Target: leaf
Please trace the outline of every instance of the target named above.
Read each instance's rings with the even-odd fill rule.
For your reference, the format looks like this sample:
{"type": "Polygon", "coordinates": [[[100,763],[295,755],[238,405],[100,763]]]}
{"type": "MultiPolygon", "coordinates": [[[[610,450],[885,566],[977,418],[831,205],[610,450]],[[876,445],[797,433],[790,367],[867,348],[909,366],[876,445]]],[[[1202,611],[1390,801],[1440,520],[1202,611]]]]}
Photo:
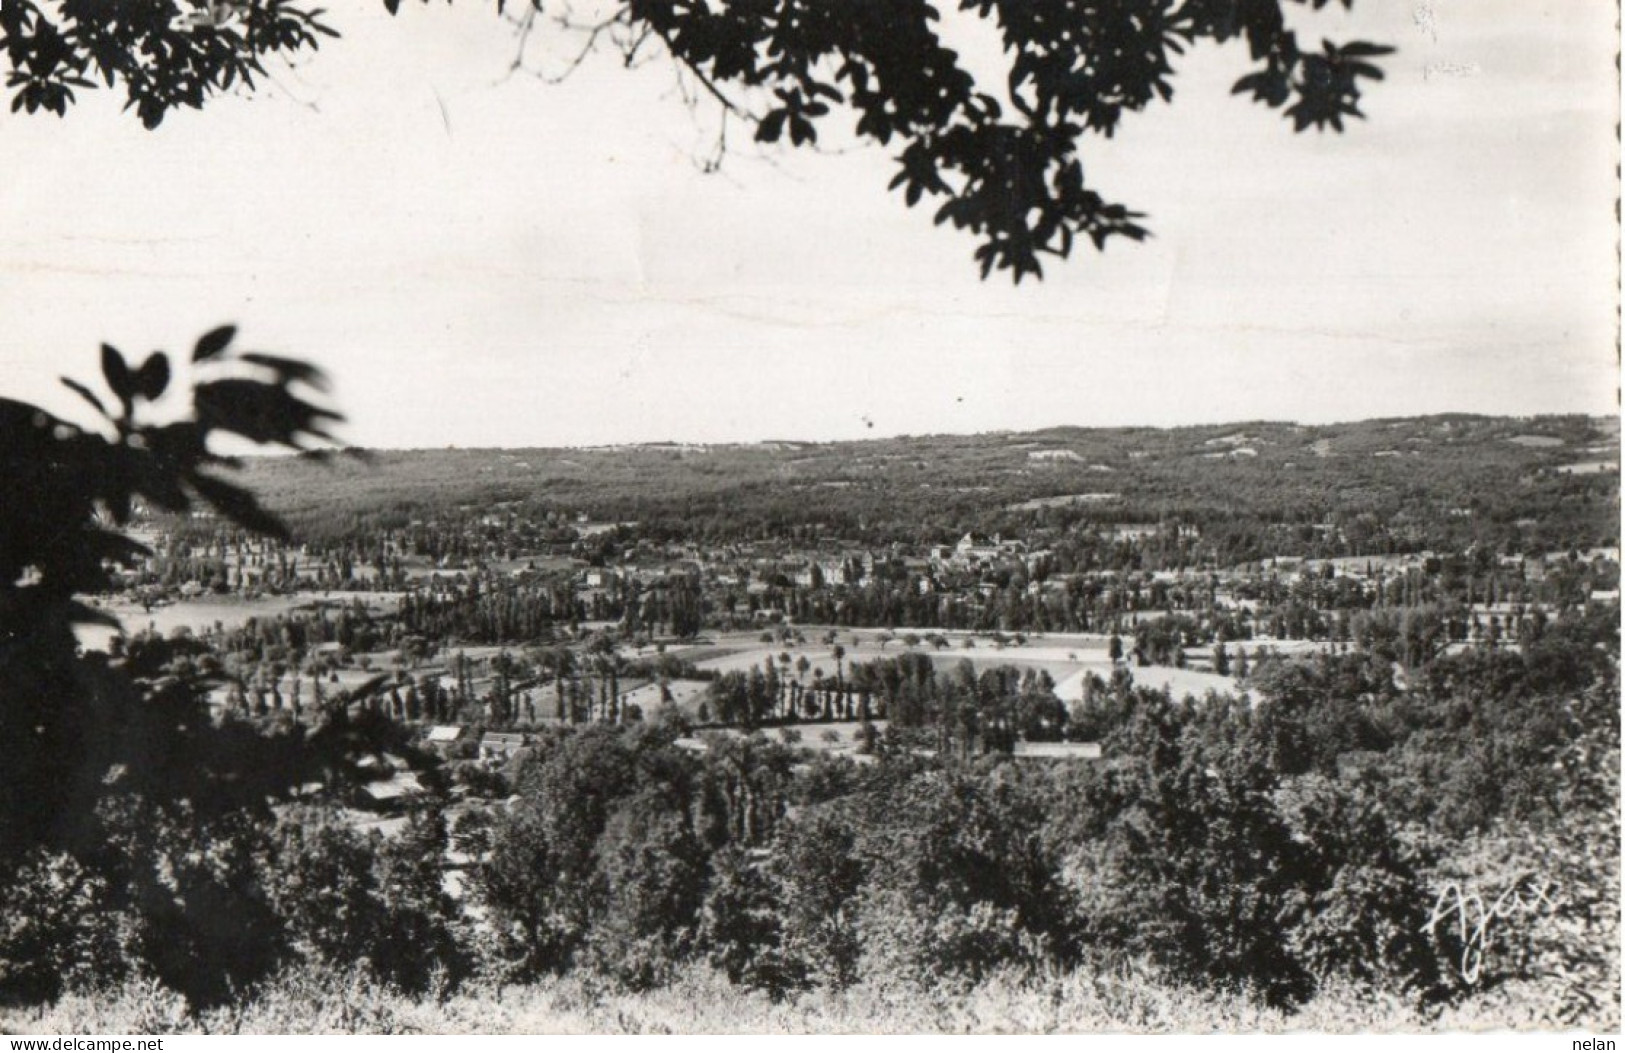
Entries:
{"type": "Polygon", "coordinates": [[[167,356],[162,352],[155,352],[142,365],[134,376],[134,386],[137,393],[143,398],[149,401],[155,400],[161,396],[168,386],[171,374],[167,356]]]}
{"type": "Polygon", "coordinates": [[[229,379],[200,385],[195,390],[194,398],[198,422],[205,430],[216,428],[234,432],[257,443],[295,446],[304,436],[323,436],[318,429],[324,422],[342,420],[341,415],[320,408],[291,394],[278,385],[243,379],[229,379]]]}
{"type": "Polygon", "coordinates": [[[240,356],[241,361],[271,369],[277,373],[279,381],[284,384],[294,381],[301,381],[320,391],[327,391],[329,386],[325,375],[316,367],[307,362],[259,353],[246,353],[240,356]]]}
{"type": "Polygon", "coordinates": [[[103,374],[111,391],[127,409],[133,400],[134,390],[133,378],[121,353],[110,345],[103,343],[101,349],[101,363],[103,374]]]}
{"type": "Polygon", "coordinates": [[[104,416],[110,416],[104,405],[98,397],[84,385],[67,377],[60,377],[60,382],[88,402],[104,416]]]}
{"type": "Polygon", "coordinates": [[[84,553],[97,560],[126,564],[143,557],[151,555],[151,548],[120,532],[98,528],[94,528],[80,535],[79,543],[84,553]]]}
{"type": "Polygon", "coordinates": [[[1378,57],[1394,53],[1396,49],[1391,46],[1375,44],[1363,41],[1355,41],[1342,46],[1341,51],[1344,56],[1363,57],[1378,57]]]}
{"type": "Polygon", "coordinates": [[[772,112],[762,119],[755,135],[755,141],[769,143],[777,142],[781,135],[785,121],[788,116],[788,110],[780,109],[772,112]]]}
{"type": "Polygon", "coordinates": [[[104,611],[93,608],[77,600],[67,602],[64,609],[67,620],[74,624],[91,624],[121,630],[122,626],[116,617],[104,611]]]}
{"type": "Polygon", "coordinates": [[[287,540],[290,535],[285,525],[262,507],[252,493],[238,486],[210,476],[194,473],[187,479],[191,486],[201,497],[234,523],[247,529],[281,540],[287,540]]]}
{"type": "Polygon", "coordinates": [[[214,358],[227,348],[236,335],[236,326],[226,325],[212,330],[199,339],[193,350],[192,362],[200,362],[214,358]]]}

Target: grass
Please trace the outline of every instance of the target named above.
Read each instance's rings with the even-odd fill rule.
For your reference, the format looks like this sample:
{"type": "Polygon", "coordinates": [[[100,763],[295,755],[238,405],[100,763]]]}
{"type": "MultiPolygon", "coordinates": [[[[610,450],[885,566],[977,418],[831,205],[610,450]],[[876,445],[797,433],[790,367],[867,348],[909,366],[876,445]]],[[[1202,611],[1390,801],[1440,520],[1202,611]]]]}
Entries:
{"type": "MultiPolygon", "coordinates": [[[[1166,1033],[1320,1031],[1439,1032],[1490,1028],[1563,1029],[1576,1025],[1550,1017],[1551,994],[1537,985],[1507,987],[1430,1014],[1394,996],[1353,988],[1328,989],[1293,1013],[1269,1009],[1243,997],[1196,990],[1133,971],[1113,976],[1087,972],[997,975],[973,986],[948,983],[933,988],[861,986],[839,992],[820,990],[776,1002],[760,992],[741,990],[713,971],[693,966],[667,986],[644,993],[616,991],[601,980],[578,973],[523,986],[479,985],[453,993],[410,998],[355,974],[302,971],[283,975],[240,1003],[192,1014],[182,998],[151,982],[131,982],[112,990],[69,995],[49,1006],[0,1010],[0,1031],[29,1033],[396,1034],[667,1033],[839,1034],[846,1033],[1166,1033]]],[[[1618,999],[1599,1019],[1582,1023],[1597,1032],[1619,1029],[1618,999]]]]}

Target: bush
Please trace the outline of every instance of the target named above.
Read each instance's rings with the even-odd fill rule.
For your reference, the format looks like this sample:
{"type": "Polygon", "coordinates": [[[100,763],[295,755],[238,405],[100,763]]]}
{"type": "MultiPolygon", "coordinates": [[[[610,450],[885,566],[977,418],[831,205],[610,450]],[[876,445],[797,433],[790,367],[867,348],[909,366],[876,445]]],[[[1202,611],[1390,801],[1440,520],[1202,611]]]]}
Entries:
{"type": "Polygon", "coordinates": [[[858,853],[857,835],[847,810],[851,802],[844,800],[807,809],[801,816],[782,825],[772,845],[768,874],[773,885],[782,931],[779,954],[773,973],[783,985],[825,985],[839,990],[857,980],[861,941],[856,925],[856,897],[867,877],[867,866],[858,853]]]}
{"type": "Polygon", "coordinates": [[[858,916],[865,950],[865,975],[899,975],[920,979],[957,975],[973,981],[1004,965],[1027,966],[1042,960],[1070,961],[1074,947],[1068,894],[1056,879],[1059,862],[1041,836],[1044,803],[1013,768],[998,766],[982,772],[927,772],[909,779],[894,799],[889,794],[871,800],[861,847],[870,869],[858,916]]]}
{"type": "Polygon", "coordinates": [[[1125,759],[1077,788],[1083,798],[1057,817],[1076,828],[1056,842],[1068,845],[1067,882],[1076,898],[1081,939],[1098,950],[1148,959],[1178,980],[1231,991],[1254,990],[1275,1006],[1296,1003],[1313,991],[1313,980],[1287,947],[1287,926],[1301,902],[1309,860],[1272,799],[1279,782],[1267,763],[1270,747],[1253,734],[1244,713],[1206,708],[1200,715],[1165,701],[1145,697],[1116,737],[1125,759]]]}
{"type": "Polygon", "coordinates": [[[1302,888],[1287,939],[1290,950],[1319,985],[1336,978],[1430,999],[1441,994],[1438,960],[1426,934],[1429,890],[1421,874],[1427,856],[1403,841],[1391,827],[1376,792],[1362,784],[1313,776],[1299,779],[1276,796],[1295,841],[1306,848],[1299,877],[1302,888]]]}
{"type": "Polygon", "coordinates": [[[125,956],[124,949],[130,940],[132,920],[119,909],[106,881],[66,854],[35,850],[23,859],[0,890],[0,996],[34,1002],[55,998],[65,990],[117,981],[140,966],[125,956]]]}
{"type": "Polygon", "coordinates": [[[1618,813],[1610,812],[1581,812],[1539,825],[1508,825],[1453,847],[1450,856],[1429,872],[1433,924],[1428,926],[1452,980],[1465,993],[1510,991],[1531,994],[1544,1007],[1543,1026],[1583,1027],[1596,1020],[1620,1019],[1620,870],[1618,813]]]}
{"type": "Polygon", "coordinates": [[[349,963],[368,958],[372,934],[378,931],[382,921],[373,881],[374,845],[335,815],[316,808],[291,812],[277,825],[274,847],[266,859],[266,883],[270,899],[293,944],[303,956],[320,962],[349,963]]]}
{"type": "Polygon", "coordinates": [[[586,930],[573,890],[563,877],[546,822],[538,806],[525,802],[496,818],[490,830],[490,854],[473,874],[472,891],[488,913],[492,934],[492,966],[507,980],[526,979],[565,966],[586,930]]]}
{"type": "Polygon", "coordinates": [[[336,817],[313,810],[291,814],[278,826],[276,847],[269,858],[264,881],[277,914],[296,949],[312,963],[336,968],[357,967],[409,993],[423,992],[437,982],[457,983],[472,971],[458,905],[443,891],[442,876],[447,841],[443,815],[431,809],[412,815],[404,832],[394,841],[361,835],[336,817]]]}
{"type": "Polygon", "coordinates": [[[459,904],[446,893],[444,879],[448,836],[444,814],[437,806],[414,812],[399,837],[384,841],[377,847],[376,877],[380,924],[371,944],[369,956],[377,975],[409,992],[425,991],[435,984],[456,985],[470,973],[472,964],[459,904]]]}
{"type": "Polygon", "coordinates": [[[743,850],[731,845],[712,853],[707,891],[697,921],[695,944],[710,965],[723,971],[732,983],[765,990],[777,997],[794,984],[785,967],[781,951],[782,929],[777,888],[765,866],[764,853],[743,850]]]}
{"type": "Polygon", "coordinates": [[[261,864],[270,843],[272,827],[263,816],[239,811],[203,821],[185,801],[157,805],[137,796],[119,796],[106,799],[98,809],[104,839],[88,865],[101,874],[133,919],[127,951],[148,973],[198,1007],[216,1004],[270,973],[291,950],[284,929],[265,892],[261,864]]]}
{"type": "Polygon", "coordinates": [[[929,910],[897,889],[868,888],[859,899],[858,926],[862,949],[860,970],[867,982],[931,985],[955,980],[973,983],[1003,968],[1027,969],[1053,959],[1043,935],[1027,928],[1019,910],[980,899],[967,905],[952,902],[932,904],[929,910]]]}
{"type": "Polygon", "coordinates": [[[690,950],[705,885],[706,851],[690,827],[687,815],[653,788],[627,799],[611,817],[597,847],[594,918],[585,946],[584,963],[634,990],[645,989],[661,984],[690,950]]]}
{"type": "MultiPolygon", "coordinates": [[[[625,731],[599,726],[564,733],[521,760],[513,782],[522,800],[492,824],[489,856],[474,874],[474,890],[492,917],[496,956],[515,977],[568,967],[602,914],[606,899],[626,893],[637,910],[657,909],[636,900],[671,881],[683,884],[675,874],[650,873],[651,885],[634,893],[624,888],[642,862],[658,870],[664,863],[648,840],[674,847],[686,861],[690,851],[668,824],[678,802],[688,800],[685,760],[669,747],[672,729],[655,724],[625,731]],[[638,821],[623,813],[629,796],[653,811],[638,821]]],[[[696,891],[687,914],[691,921],[700,896],[696,891]]],[[[694,864],[703,876],[703,853],[694,864]]],[[[606,933],[600,940],[622,940],[606,933]]]]}

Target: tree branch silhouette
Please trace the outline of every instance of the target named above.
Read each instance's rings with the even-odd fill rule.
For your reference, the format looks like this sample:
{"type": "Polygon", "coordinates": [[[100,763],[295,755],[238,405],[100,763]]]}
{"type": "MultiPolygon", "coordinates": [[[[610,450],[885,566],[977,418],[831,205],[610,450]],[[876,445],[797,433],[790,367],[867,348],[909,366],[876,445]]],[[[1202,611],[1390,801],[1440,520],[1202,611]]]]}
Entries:
{"type": "MultiPolygon", "coordinates": [[[[1067,258],[1081,239],[1102,251],[1112,239],[1144,240],[1144,214],[1105,197],[1087,181],[1081,153],[1087,136],[1113,137],[1125,116],[1174,99],[1175,62],[1199,42],[1243,43],[1253,67],[1234,84],[1232,92],[1279,111],[1295,130],[1343,131],[1347,120],[1360,117],[1363,88],[1384,75],[1374,61],[1393,49],[1364,41],[1305,46],[1286,22],[1289,8],[1352,7],[1354,0],[958,0],[956,17],[981,20],[998,34],[1006,62],[999,83],[984,83],[963,66],[942,29],[946,5],[926,0],[608,0],[603,16],[583,20],[559,0],[529,0],[516,22],[518,66],[539,19],[583,37],[563,77],[624,26],[626,63],[651,38],[727,112],[756,124],[756,141],[814,147],[831,120],[850,121],[859,141],[898,149],[892,186],[911,207],[929,198],[935,202],[934,222],[966,231],[978,242],[973,254],[983,277],[1007,271],[1015,282],[1042,275],[1042,257],[1067,258]]],[[[122,85],[128,105],[149,128],[177,108],[195,108],[239,84],[252,91],[268,57],[292,60],[336,34],[318,10],[284,0],[158,0],[129,15],[124,4],[16,0],[0,12],[0,48],[8,65],[13,110],[65,114],[79,91],[122,85]]],[[[383,0],[388,13],[398,14],[402,0],[383,0]]]]}

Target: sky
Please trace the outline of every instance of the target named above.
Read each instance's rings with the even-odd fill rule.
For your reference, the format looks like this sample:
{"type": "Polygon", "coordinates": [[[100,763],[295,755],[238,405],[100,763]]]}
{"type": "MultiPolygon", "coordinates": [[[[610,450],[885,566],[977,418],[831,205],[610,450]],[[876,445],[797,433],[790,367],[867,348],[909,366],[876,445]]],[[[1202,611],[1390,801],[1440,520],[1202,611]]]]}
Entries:
{"type": "MultiPolygon", "coordinates": [[[[884,147],[768,152],[739,140],[716,173],[703,171],[713,121],[686,108],[664,62],[628,72],[611,54],[591,56],[560,84],[510,69],[519,42],[485,2],[407,7],[392,21],[377,3],[346,0],[329,18],[345,36],[247,96],[226,97],[148,132],[101,92],[67,116],[0,116],[0,392],[84,420],[58,375],[92,379],[103,340],[136,357],[155,348],[183,349],[213,325],[236,322],[246,346],[318,362],[332,375],[344,442],[377,448],[836,439],[1075,426],[1169,425],[1265,419],[1322,422],[1429,413],[1617,413],[1618,277],[1616,7],[1605,0],[1370,0],[1297,18],[1309,40],[1363,38],[1398,46],[1347,134],[1295,134],[1279,114],[1229,94],[1246,61],[1240,47],[1199,46],[1178,70],[1173,103],[1127,117],[1117,137],[1083,144],[1087,177],[1106,195],[1147,213],[1155,237],[1049,264],[1043,283],[979,280],[971,239],[903,206],[884,147]]],[[[570,41],[538,31],[527,57],[542,72],[561,70],[570,41]]],[[[997,60],[973,24],[952,27],[974,69],[997,60]]]]}

